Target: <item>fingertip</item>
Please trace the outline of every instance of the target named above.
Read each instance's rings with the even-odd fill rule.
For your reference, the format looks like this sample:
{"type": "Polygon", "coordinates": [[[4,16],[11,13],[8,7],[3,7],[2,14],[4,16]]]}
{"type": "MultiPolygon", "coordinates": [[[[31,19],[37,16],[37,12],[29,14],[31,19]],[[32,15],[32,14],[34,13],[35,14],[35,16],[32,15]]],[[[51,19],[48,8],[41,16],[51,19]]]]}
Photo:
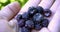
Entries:
{"type": "Polygon", "coordinates": [[[12,3],[7,6],[12,10],[13,10],[13,12],[17,13],[20,9],[21,8],[19,3],[16,1],[12,3]]]}
{"type": "Polygon", "coordinates": [[[18,31],[18,27],[17,20],[15,19],[13,19],[8,22],[8,23],[11,28],[14,28],[12,29],[16,32],[18,31]]]}
{"type": "Polygon", "coordinates": [[[11,27],[15,27],[17,24],[17,20],[15,19],[13,19],[8,22],[8,23],[11,27]]]}

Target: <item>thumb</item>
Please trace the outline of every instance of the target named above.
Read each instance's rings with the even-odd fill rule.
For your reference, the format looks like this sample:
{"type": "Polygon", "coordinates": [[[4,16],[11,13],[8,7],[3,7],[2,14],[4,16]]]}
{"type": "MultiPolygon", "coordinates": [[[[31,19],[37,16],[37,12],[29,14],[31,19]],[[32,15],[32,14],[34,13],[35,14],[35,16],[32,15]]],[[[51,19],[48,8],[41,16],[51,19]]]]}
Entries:
{"type": "Polygon", "coordinates": [[[8,22],[8,23],[11,28],[14,28],[12,29],[16,32],[18,32],[18,24],[16,19],[13,19],[8,22]]]}
{"type": "Polygon", "coordinates": [[[4,19],[0,19],[0,32],[14,32],[13,28],[12,28],[8,25],[8,21],[4,19]]]}

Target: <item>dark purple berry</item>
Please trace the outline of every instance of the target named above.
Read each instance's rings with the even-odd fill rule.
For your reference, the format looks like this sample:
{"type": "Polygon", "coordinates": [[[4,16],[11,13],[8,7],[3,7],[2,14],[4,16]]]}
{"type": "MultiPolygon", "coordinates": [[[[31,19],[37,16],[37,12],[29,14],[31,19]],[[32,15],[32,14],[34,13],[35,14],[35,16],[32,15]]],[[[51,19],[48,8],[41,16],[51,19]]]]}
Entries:
{"type": "Polygon", "coordinates": [[[21,27],[20,32],[31,32],[32,29],[39,30],[41,30],[41,28],[46,27],[48,26],[49,22],[49,20],[44,18],[45,17],[50,17],[52,13],[49,9],[45,9],[45,11],[42,7],[38,6],[39,7],[29,7],[28,12],[23,13],[22,15],[20,14],[15,18],[19,21],[18,24],[18,25],[20,29],[21,27]]]}
{"type": "Polygon", "coordinates": [[[18,26],[21,27],[23,27],[25,25],[25,21],[26,20],[22,19],[18,22],[18,26]]]}
{"type": "Polygon", "coordinates": [[[44,14],[43,13],[44,9],[42,7],[38,6],[39,7],[36,7],[38,11],[38,13],[44,14]]]}
{"type": "Polygon", "coordinates": [[[47,9],[45,9],[44,12],[44,16],[46,17],[50,17],[52,13],[51,10],[47,9]]]}
{"type": "Polygon", "coordinates": [[[16,18],[18,22],[20,19],[22,19],[22,15],[20,14],[18,14],[16,18]]]}
{"type": "Polygon", "coordinates": [[[42,27],[42,25],[38,23],[39,24],[35,24],[34,28],[35,26],[35,30],[40,30],[42,27]]]}
{"type": "Polygon", "coordinates": [[[26,11],[23,15],[22,13],[22,18],[27,20],[29,17],[28,13],[26,11]]]}
{"type": "Polygon", "coordinates": [[[34,24],[32,20],[27,20],[25,23],[25,27],[32,28],[34,28],[34,24]]]}
{"type": "Polygon", "coordinates": [[[29,7],[28,13],[31,18],[34,14],[38,13],[37,12],[37,9],[34,7],[29,7]]]}
{"type": "Polygon", "coordinates": [[[42,25],[43,27],[47,27],[49,23],[49,20],[47,19],[43,19],[42,21],[42,25]]]}
{"type": "Polygon", "coordinates": [[[39,14],[41,13],[36,13],[33,17],[34,22],[40,22],[41,20],[42,18],[43,20],[43,15],[39,14]]]}
{"type": "Polygon", "coordinates": [[[21,30],[21,32],[30,32],[30,29],[26,28],[27,27],[22,27],[21,30]]]}

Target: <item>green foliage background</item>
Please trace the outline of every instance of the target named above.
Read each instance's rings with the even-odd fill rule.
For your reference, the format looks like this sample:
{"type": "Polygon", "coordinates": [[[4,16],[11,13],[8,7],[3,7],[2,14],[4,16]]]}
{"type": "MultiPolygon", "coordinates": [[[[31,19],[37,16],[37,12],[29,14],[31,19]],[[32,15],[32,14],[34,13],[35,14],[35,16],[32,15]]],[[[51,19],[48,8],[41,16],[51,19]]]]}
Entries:
{"type": "Polygon", "coordinates": [[[21,7],[29,0],[0,0],[0,10],[5,6],[10,3],[15,2],[13,1],[18,1],[20,3],[21,7]]]}

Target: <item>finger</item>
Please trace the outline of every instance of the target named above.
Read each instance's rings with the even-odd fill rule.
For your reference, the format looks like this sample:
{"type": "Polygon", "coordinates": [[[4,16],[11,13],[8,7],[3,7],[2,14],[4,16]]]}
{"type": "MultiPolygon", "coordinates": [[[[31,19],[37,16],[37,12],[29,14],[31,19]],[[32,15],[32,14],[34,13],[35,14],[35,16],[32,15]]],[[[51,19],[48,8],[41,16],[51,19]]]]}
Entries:
{"type": "Polygon", "coordinates": [[[49,19],[50,21],[53,17],[53,16],[57,10],[57,8],[58,8],[60,4],[60,0],[56,0],[50,9],[52,11],[52,15],[49,19]]]}
{"type": "Polygon", "coordinates": [[[0,12],[0,19],[4,19],[9,20],[15,15],[16,15],[16,14],[20,9],[19,3],[18,2],[14,2],[10,4],[9,4],[3,8],[0,12]]]}
{"type": "Polygon", "coordinates": [[[43,27],[45,28],[43,28],[38,32],[50,32],[47,28],[43,27]]]}
{"type": "Polygon", "coordinates": [[[4,19],[0,19],[0,32],[14,32],[12,28],[8,25],[8,21],[4,19]]]}
{"type": "Polygon", "coordinates": [[[8,23],[12,28],[16,26],[17,22],[17,20],[15,19],[13,19],[8,22],[8,23]]]}
{"type": "Polygon", "coordinates": [[[60,0],[56,0],[50,9],[53,13],[55,13],[57,8],[58,8],[60,4],[60,0]]]}
{"type": "Polygon", "coordinates": [[[41,0],[29,0],[22,8],[18,14],[21,14],[28,11],[28,8],[33,6],[34,7],[38,6],[38,4],[39,4],[41,0]]]}
{"type": "Polygon", "coordinates": [[[40,4],[38,5],[44,8],[45,9],[49,9],[51,7],[55,0],[42,0],[40,4]]]}
{"type": "Polygon", "coordinates": [[[17,20],[15,19],[13,19],[8,22],[8,23],[11,28],[14,28],[12,29],[16,32],[18,32],[18,27],[17,20]]]}
{"type": "Polygon", "coordinates": [[[49,22],[48,29],[52,32],[59,32],[60,20],[60,13],[59,15],[60,11],[60,5],[56,11],[56,13],[55,13],[53,18],[50,23],[49,22]]]}

